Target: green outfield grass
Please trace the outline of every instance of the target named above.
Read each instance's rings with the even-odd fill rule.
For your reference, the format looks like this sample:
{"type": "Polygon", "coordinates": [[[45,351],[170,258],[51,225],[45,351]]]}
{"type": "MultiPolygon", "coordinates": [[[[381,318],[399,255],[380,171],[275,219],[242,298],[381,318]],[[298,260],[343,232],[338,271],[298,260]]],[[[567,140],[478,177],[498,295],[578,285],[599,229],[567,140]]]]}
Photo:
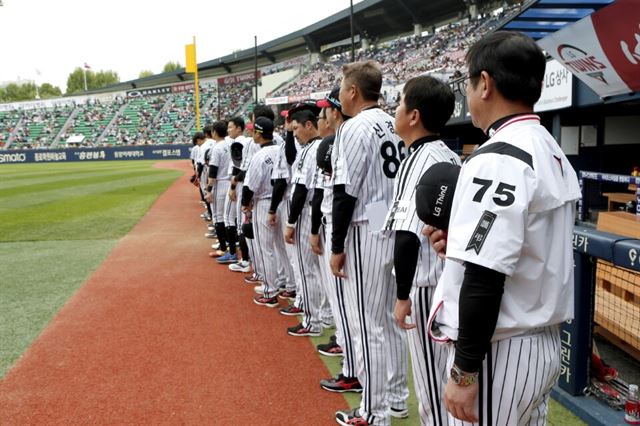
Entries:
{"type": "MultiPolygon", "coordinates": [[[[586,424],[554,400],[551,399],[550,409],[548,420],[548,425],[553,426],[582,426],[586,424]]],[[[418,410],[418,405],[413,388],[413,377],[410,369],[409,380],[410,395],[408,403],[409,409],[409,418],[405,419],[392,419],[391,424],[394,426],[411,426],[420,424],[418,410]]],[[[333,376],[337,374],[341,371],[341,357],[327,357],[319,355],[333,376]]],[[[360,395],[352,393],[343,393],[349,407],[354,408],[360,405],[360,395]]],[[[318,344],[327,342],[329,335],[335,333],[335,329],[330,329],[325,332],[323,337],[312,338],[314,347],[318,344]]]]}
{"type": "Polygon", "coordinates": [[[153,168],[154,161],[101,162],[19,165],[0,165],[0,327],[0,379],[5,374],[73,293],[103,261],[114,246],[140,219],[159,195],[182,173],[178,171],[153,168]]]}

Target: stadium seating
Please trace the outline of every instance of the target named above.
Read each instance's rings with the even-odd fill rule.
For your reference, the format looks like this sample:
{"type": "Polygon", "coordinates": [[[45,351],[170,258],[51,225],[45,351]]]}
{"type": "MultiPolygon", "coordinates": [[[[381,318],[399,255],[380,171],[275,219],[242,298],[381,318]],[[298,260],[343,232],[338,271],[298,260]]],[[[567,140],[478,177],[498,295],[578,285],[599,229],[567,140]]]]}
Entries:
{"type": "Polygon", "coordinates": [[[83,135],[85,138],[83,145],[90,146],[95,144],[103,132],[117,113],[123,101],[119,100],[112,103],[105,103],[95,102],[77,106],[71,125],[61,137],[60,145],[63,145],[67,138],[72,135],[83,135]]]}
{"type": "MultiPolygon", "coordinates": [[[[88,104],[48,109],[0,112],[0,149],[42,148],[50,146],[57,136],[59,140],[56,146],[62,146],[70,135],[84,135],[84,146],[108,146],[112,145],[188,143],[195,130],[193,91],[120,99],[108,103],[94,102],[88,104]],[[62,131],[64,126],[71,117],[71,123],[62,131]]],[[[504,16],[520,8],[514,4],[496,16],[487,14],[475,20],[464,20],[430,31],[426,35],[405,37],[382,42],[373,39],[371,47],[357,50],[357,60],[372,59],[380,63],[383,71],[383,96],[379,103],[391,114],[397,105],[402,84],[413,76],[428,73],[444,79],[449,78],[464,69],[464,53],[469,45],[494,28],[504,16]]],[[[292,80],[267,95],[268,97],[291,96],[308,96],[315,92],[328,91],[339,83],[342,65],[351,59],[344,45],[325,52],[326,61],[316,63],[292,80]]],[[[245,114],[249,105],[253,102],[253,82],[229,84],[217,88],[217,82],[202,81],[201,86],[201,126],[219,119],[245,114]]],[[[276,72],[286,68],[286,63],[272,65],[267,71],[276,72]]],[[[293,61],[295,66],[303,67],[306,61],[293,61]]]]}
{"type": "Polygon", "coordinates": [[[7,145],[10,136],[14,131],[16,127],[19,123],[22,116],[21,111],[0,111],[0,147],[3,147],[7,145]]]}
{"type": "MultiPolygon", "coordinates": [[[[425,36],[413,37],[406,37],[374,45],[366,49],[359,49],[356,53],[356,60],[372,59],[380,63],[384,77],[383,86],[396,86],[415,76],[429,72],[434,72],[445,78],[464,68],[464,53],[468,47],[497,25],[502,18],[502,14],[498,16],[489,15],[469,22],[465,21],[451,24],[425,36]]],[[[338,84],[342,65],[350,60],[350,54],[340,52],[332,55],[327,62],[317,63],[289,84],[268,95],[272,97],[303,95],[329,90],[338,84]]],[[[393,105],[394,101],[393,97],[388,97],[382,102],[393,105]]]]}
{"type": "Polygon", "coordinates": [[[70,106],[60,106],[62,107],[36,109],[23,111],[21,124],[16,129],[14,135],[14,139],[11,145],[14,148],[45,148],[50,146],[56,136],[60,131],[68,119],[74,108],[70,106]]]}

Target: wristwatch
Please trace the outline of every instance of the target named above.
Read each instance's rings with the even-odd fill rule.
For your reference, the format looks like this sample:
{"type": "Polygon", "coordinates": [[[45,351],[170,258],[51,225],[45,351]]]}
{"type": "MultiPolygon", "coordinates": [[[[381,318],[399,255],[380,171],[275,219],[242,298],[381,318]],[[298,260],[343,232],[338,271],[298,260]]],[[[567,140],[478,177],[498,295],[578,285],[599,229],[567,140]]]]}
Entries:
{"type": "Polygon", "coordinates": [[[468,386],[474,384],[478,381],[478,372],[472,373],[463,372],[459,367],[454,364],[450,371],[450,377],[454,384],[462,386],[468,386]]]}

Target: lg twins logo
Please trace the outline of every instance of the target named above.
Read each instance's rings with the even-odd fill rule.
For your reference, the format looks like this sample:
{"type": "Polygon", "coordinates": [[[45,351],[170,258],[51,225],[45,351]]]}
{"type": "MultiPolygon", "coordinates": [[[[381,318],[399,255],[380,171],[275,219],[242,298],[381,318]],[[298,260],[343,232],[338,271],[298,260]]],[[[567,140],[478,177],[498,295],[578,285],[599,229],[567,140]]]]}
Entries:
{"type": "Polygon", "coordinates": [[[605,84],[609,84],[604,77],[604,73],[603,72],[607,67],[594,56],[574,46],[566,44],[560,44],[557,49],[559,55],[562,59],[565,65],[571,69],[577,74],[583,73],[590,77],[600,81],[605,84]]]}
{"type": "MultiPolygon", "coordinates": [[[[620,47],[623,53],[628,60],[634,65],[638,65],[640,62],[640,36],[639,32],[634,34],[636,44],[634,49],[632,50],[629,44],[625,40],[620,41],[620,47]]],[[[630,43],[633,44],[633,42],[630,43]]]]}

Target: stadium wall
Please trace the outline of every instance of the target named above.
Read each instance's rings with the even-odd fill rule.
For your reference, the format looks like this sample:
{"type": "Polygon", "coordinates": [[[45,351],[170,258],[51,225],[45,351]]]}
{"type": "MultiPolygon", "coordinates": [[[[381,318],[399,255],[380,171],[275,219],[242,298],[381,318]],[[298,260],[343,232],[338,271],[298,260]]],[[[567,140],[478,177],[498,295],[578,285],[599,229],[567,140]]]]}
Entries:
{"type": "Polygon", "coordinates": [[[152,160],[175,159],[189,159],[191,145],[154,145],[152,146],[138,146],[91,148],[65,149],[37,150],[29,150],[0,152],[0,164],[41,163],[66,162],[97,161],[128,160],[152,160]]]}

